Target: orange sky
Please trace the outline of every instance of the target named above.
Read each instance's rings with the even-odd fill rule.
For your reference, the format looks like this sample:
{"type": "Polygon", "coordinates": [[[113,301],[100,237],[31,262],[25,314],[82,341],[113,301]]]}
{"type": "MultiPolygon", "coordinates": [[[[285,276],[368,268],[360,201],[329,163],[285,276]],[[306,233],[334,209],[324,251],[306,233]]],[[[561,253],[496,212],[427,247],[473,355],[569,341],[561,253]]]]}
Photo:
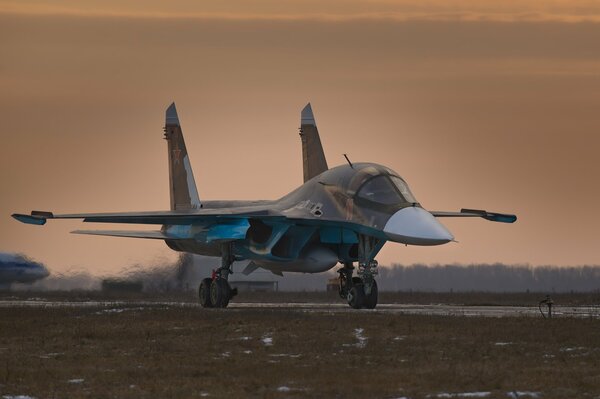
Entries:
{"type": "Polygon", "coordinates": [[[69,235],[76,228],[108,228],[74,222],[50,222],[43,227],[21,225],[8,215],[38,209],[58,212],[155,210],[168,209],[166,143],[161,139],[166,105],[176,100],[201,199],[270,199],[282,196],[302,182],[301,147],[297,133],[300,109],[311,100],[330,166],[344,163],[342,152],[355,161],[371,161],[387,165],[405,177],[422,206],[432,210],[457,210],[464,206],[519,214],[515,225],[494,224],[480,220],[442,220],[461,243],[429,248],[387,244],[378,259],[382,262],[493,262],[570,265],[600,263],[598,224],[600,121],[600,6],[591,1],[446,2],[441,1],[352,1],[348,2],[284,1],[243,2],[73,1],[41,2],[0,1],[0,113],[2,120],[0,155],[0,211],[0,251],[23,252],[47,264],[54,272],[80,268],[98,273],[113,272],[133,263],[145,263],[176,256],[162,242],[69,235]]]}

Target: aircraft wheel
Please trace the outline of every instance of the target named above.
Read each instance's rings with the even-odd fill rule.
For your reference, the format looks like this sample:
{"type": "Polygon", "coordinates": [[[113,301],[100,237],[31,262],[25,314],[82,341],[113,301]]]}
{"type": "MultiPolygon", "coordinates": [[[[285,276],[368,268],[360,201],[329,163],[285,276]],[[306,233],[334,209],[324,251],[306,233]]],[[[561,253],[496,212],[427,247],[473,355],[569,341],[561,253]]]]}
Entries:
{"type": "Polygon", "coordinates": [[[230,297],[230,289],[229,285],[227,281],[221,278],[216,278],[218,279],[213,280],[210,287],[210,301],[213,307],[218,308],[223,308],[227,307],[230,297]]]}
{"type": "Polygon", "coordinates": [[[365,298],[364,288],[361,280],[361,284],[353,284],[353,285],[348,292],[347,301],[350,306],[355,309],[359,309],[364,306],[365,298]]]}
{"type": "Polygon", "coordinates": [[[211,296],[211,290],[212,278],[206,278],[201,281],[199,288],[199,297],[200,303],[202,307],[208,308],[212,307],[211,296]]]}
{"type": "Polygon", "coordinates": [[[364,307],[368,309],[373,309],[376,307],[378,300],[378,289],[377,284],[375,280],[373,280],[370,294],[369,295],[365,295],[364,307]]]}

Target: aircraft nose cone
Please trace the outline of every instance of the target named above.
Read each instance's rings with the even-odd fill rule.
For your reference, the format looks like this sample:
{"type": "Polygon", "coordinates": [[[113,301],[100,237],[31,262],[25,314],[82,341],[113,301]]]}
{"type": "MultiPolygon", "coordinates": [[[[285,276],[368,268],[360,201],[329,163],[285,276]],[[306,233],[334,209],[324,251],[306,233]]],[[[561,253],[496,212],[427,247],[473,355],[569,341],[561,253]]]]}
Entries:
{"type": "Polygon", "coordinates": [[[438,222],[434,216],[422,208],[416,207],[408,207],[399,210],[391,216],[384,227],[384,231],[389,238],[394,241],[412,245],[437,245],[444,244],[454,239],[453,235],[442,224],[438,222]]]}

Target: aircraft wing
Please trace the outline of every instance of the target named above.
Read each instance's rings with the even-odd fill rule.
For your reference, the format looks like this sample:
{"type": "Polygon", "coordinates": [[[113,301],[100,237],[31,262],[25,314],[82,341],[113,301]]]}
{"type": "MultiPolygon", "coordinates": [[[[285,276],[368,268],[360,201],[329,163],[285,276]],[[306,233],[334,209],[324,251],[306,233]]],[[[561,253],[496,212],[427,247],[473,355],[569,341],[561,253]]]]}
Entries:
{"type": "Polygon", "coordinates": [[[167,233],[160,231],[133,231],[111,230],[75,230],[75,231],[70,232],[74,234],[95,235],[118,237],[140,238],[149,239],[159,239],[163,240],[172,239],[177,239],[177,237],[172,237],[167,233]]]}
{"type": "Polygon", "coordinates": [[[159,231],[82,230],[76,230],[71,233],[80,234],[167,240],[183,240],[195,238],[199,238],[209,242],[221,240],[232,240],[244,238],[250,225],[248,219],[254,219],[269,220],[275,222],[286,219],[286,217],[263,206],[241,206],[243,207],[201,209],[149,212],[99,213],[65,214],[55,214],[44,211],[33,211],[29,214],[13,214],[12,216],[19,221],[27,224],[44,225],[48,219],[83,219],[84,222],[137,224],[160,225],[165,226],[159,231]]]}
{"type": "Polygon", "coordinates": [[[464,208],[459,212],[434,211],[430,211],[431,214],[436,217],[480,217],[490,221],[508,223],[513,223],[517,220],[517,216],[513,214],[505,214],[492,212],[488,212],[484,210],[468,209],[464,208]]]}
{"type": "Polygon", "coordinates": [[[219,219],[233,219],[254,217],[267,218],[271,218],[284,217],[277,213],[264,207],[254,207],[244,207],[217,209],[203,209],[184,211],[131,212],[115,213],[92,213],[70,214],[55,214],[45,211],[32,211],[30,215],[24,214],[13,214],[12,217],[23,223],[39,225],[45,224],[48,219],[83,219],[84,222],[107,223],[145,224],[168,225],[187,225],[211,223],[219,219]]]}

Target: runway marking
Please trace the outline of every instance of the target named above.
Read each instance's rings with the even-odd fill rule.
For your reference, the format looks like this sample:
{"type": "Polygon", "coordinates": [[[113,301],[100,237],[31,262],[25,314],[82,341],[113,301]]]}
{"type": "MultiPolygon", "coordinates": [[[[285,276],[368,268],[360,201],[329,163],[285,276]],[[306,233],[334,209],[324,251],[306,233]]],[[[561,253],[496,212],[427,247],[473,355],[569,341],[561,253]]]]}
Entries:
{"type": "MultiPolygon", "coordinates": [[[[429,305],[407,304],[379,304],[376,309],[370,310],[365,309],[361,310],[352,309],[344,303],[256,303],[230,302],[229,309],[241,311],[248,309],[258,309],[283,310],[313,313],[354,313],[358,312],[367,313],[418,314],[422,315],[472,317],[541,317],[538,307],[500,306],[469,306],[438,304],[429,305]]],[[[41,308],[132,308],[136,306],[137,310],[163,308],[167,307],[201,308],[198,303],[190,302],[172,302],[164,301],[160,302],[146,301],[86,301],[74,302],[70,301],[0,300],[0,308],[26,307],[41,308]]],[[[553,317],[600,318],[600,306],[553,306],[553,317]]],[[[105,314],[119,313],[116,311],[105,314]]]]}

